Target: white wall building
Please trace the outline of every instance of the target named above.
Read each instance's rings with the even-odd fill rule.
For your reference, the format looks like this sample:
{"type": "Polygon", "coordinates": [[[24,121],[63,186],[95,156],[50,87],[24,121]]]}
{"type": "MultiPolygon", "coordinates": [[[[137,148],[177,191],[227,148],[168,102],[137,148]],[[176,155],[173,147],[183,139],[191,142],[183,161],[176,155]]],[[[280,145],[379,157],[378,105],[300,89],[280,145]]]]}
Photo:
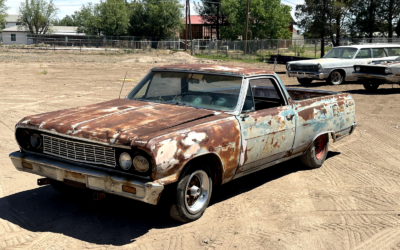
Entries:
{"type": "MultiPolygon", "coordinates": [[[[28,38],[29,31],[25,28],[18,25],[14,25],[9,27],[2,30],[2,41],[4,45],[9,45],[16,44],[20,45],[25,44],[30,44],[34,41],[33,40],[28,38]]],[[[85,35],[83,34],[77,33],[77,27],[69,26],[51,26],[50,29],[50,34],[55,35],[66,35],[64,36],[73,35],[85,35]]]]}

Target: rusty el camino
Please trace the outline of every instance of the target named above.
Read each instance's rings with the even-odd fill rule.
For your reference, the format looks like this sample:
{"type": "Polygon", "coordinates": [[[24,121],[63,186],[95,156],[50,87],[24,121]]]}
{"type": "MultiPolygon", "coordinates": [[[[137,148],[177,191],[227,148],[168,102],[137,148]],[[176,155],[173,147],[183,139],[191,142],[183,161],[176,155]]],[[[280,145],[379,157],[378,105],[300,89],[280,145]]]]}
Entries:
{"type": "Polygon", "coordinates": [[[329,136],[333,142],[351,134],[355,128],[355,103],[350,94],[322,91],[286,88],[274,72],[262,69],[215,65],[173,65],[153,68],[124,99],[118,99],[86,106],[24,117],[16,126],[15,136],[21,150],[9,154],[12,162],[18,170],[46,177],[38,180],[39,185],[51,184],[60,193],[71,193],[77,188],[91,189],[99,198],[109,193],[156,205],[164,189],[173,190],[175,195],[171,196],[170,216],[185,223],[201,217],[209,203],[213,188],[243,176],[293,158],[300,157],[301,162],[311,168],[319,168],[327,157],[329,136]]]}

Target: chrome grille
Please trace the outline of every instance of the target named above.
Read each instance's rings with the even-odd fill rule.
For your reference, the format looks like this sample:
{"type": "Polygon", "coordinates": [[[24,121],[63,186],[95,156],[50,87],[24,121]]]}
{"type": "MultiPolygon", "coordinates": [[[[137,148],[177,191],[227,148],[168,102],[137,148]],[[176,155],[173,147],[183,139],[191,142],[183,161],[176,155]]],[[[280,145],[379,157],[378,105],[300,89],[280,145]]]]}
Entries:
{"type": "Polygon", "coordinates": [[[115,167],[115,151],[112,147],[108,147],[78,142],[71,140],[45,135],[43,135],[43,139],[44,153],[65,158],[84,162],[100,164],[115,167]]]}
{"type": "Polygon", "coordinates": [[[318,70],[318,66],[316,65],[300,65],[292,64],[291,66],[291,70],[294,71],[306,71],[317,72],[318,70]]]}

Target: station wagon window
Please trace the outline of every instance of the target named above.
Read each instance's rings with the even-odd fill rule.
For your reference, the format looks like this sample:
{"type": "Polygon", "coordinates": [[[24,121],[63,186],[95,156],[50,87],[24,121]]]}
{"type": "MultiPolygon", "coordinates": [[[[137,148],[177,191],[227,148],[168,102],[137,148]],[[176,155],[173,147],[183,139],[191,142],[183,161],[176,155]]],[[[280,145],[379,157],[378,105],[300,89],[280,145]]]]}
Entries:
{"type": "Polygon", "coordinates": [[[376,58],[381,58],[386,57],[386,54],[384,49],[382,48],[373,48],[372,51],[373,53],[373,57],[376,58]]]}
{"type": "Polygon", "coordinates": [[[356,54],[357,50],[356,48],[350,48],[340,47],[336,47],[338,48],[333,48],[322,58],[334,58],[349,59],[353,59],[355,54],[356,54]]]}
{"type": "Polygon", "coordinates": [[[387,52],[388,56],[400,56],[400,48],[392,47],[394,48],[388,47],[390,48],[385,48],[386,52],[387,52]]]}
{"type": "Polygon", "coordinates": [[[16,41],[16,34],[11,34],[11,41],[16,41]]]}
{"type": "Polygon", "coordinates": [[[371,49],[367,48],[369,49],[361,49],[357,55],[356,58],[358,59],[365,58],[369,58],[373,57],[371,55],[371,49]]]}
{"type": "Polygon", "coordinates": [[[280,106],[285,105],[285,103],[280,93],[274,80],[270,78],[262,78],[258,79],[253,79],[249,81],[253,91],[255,110],[261,110],[280,106]]]}

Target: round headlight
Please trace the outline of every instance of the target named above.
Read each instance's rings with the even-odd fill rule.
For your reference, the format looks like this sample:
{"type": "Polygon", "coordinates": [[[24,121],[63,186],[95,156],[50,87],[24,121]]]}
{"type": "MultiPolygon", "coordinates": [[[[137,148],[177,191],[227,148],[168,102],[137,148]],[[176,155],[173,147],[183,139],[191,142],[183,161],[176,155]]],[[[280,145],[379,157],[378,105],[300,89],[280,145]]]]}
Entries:
{"type": "Polygon", "coordinates": [[[39,149],[40,148],[42,144],[42,140],[40,136],[36,133],[35,133],[33,134],[32,134],[30,138],[30,142],[31,146],[35,148],[35,149],[39,149]]]}
{"type": "Polygon", "coordinates": [[[392,73],[392,72],[390,68],[386,68],[385,71],[386,74],[392,73]]]}
{"type": "Polygon", "coordinates": [[[132,159],[130,155],[128,153],[124,152],[120,155],[119,160],[120,167],[124,170],[129,170],[132,166],[132,159]]]}
{"type": "Polygon", "coordinates": [[[358,66],[355,68],[356,72],[359,72],[360,71],[360,67],[358,66]]]}
{"type": "Polygon", "coordinates": [[[291,65],[289,64],[287,64],[287,70],[291,70],[291,65]]]}
{"type": "Polygon", "coordinates": [[[150,165],[148,161],[145,157],[139,155],[134,158],[133,163],[136,170],[140,172],[145,172],[149,169],[150,165]]]}
{"type": "Polygon", "coordinates": [[[318,70],[321,71],[322,71],[322,65],[320,64],[316,65],[318,66],[318,70]]]}

